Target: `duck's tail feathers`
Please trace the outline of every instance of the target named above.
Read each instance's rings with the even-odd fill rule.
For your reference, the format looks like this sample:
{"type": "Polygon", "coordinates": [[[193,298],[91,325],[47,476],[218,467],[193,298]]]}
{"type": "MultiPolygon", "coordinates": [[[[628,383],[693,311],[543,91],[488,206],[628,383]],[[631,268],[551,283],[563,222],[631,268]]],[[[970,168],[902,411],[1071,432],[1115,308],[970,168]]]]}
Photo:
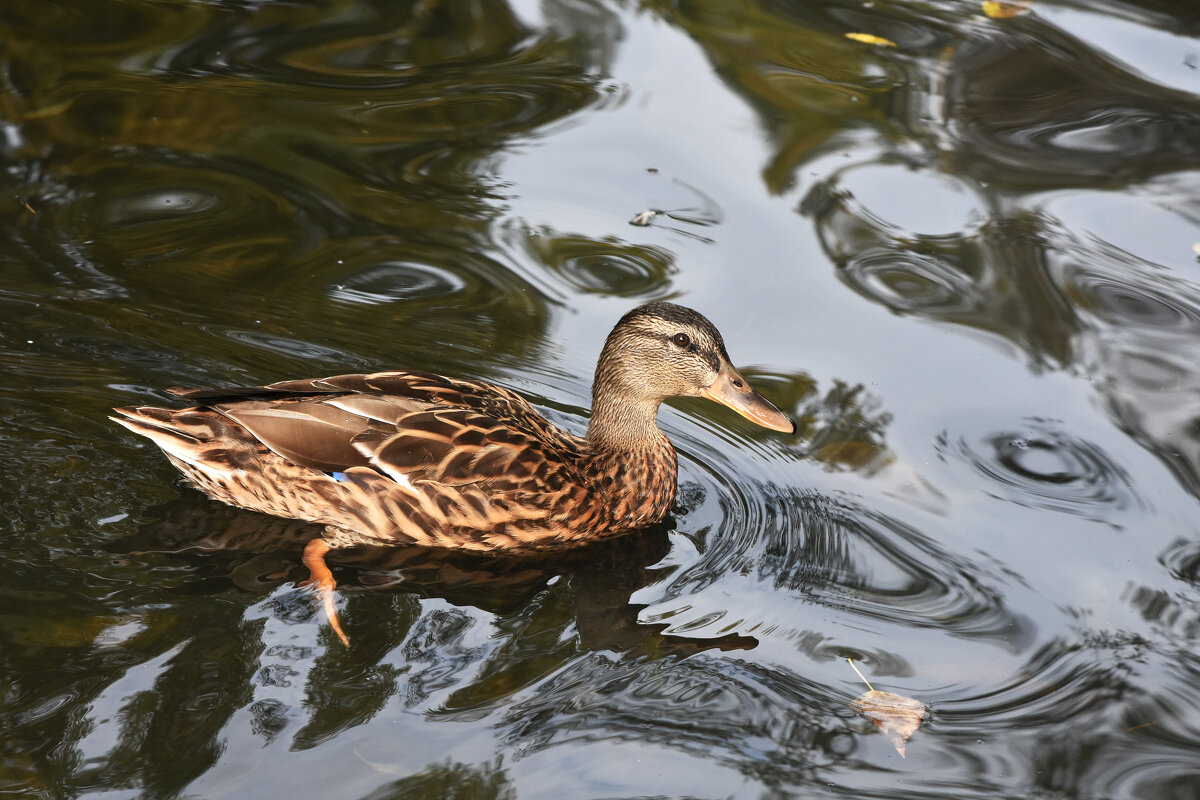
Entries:
{"type": "Polygon", "coordinates": [[[149,439],[162,449],[170,457],[192,465],[213,464],[225,459],[214,459],[215,455],[226,449],[227,441],[222,441],[226,426],[222,420],[210,414],[188,410],[175,410],[143,406],[139,407],[122,407],[113,409],[122,416],[109,416],[112,420],[132,431],[149,439]]]}

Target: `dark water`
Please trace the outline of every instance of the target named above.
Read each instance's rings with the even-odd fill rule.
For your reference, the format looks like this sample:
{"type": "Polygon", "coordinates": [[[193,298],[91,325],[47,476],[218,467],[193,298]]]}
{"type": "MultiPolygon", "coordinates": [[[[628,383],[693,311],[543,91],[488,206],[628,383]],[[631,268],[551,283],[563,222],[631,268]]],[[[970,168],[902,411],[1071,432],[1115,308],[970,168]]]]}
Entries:
{"type": "Polygon", "coordinates": [[[936,2],[349,2],[6,0],[0,7],[0,269],[4,537],[0,565],[0,792],[18,797],[189,798],[1194,798],[1200,795],[1200,239],[1200,6],[1162,0],[1038,0],[1014,19],[989,19],[975,0],[936,2]],[[296,583],[305,528],[220,506],[181,486],[165,458],[104,418],[111,405],[168,400],[161,387],[227,385],[403,366],[498,381],[525,392],[561,425],[584,427],[592,366],[604,334],[622,311],[649,298],[673,298],[702,310],[722,328],[736,363],[801,423],[796,438],[753,429],[717,406],[681,401],[660,416],[682,455],[679,508],[660,528],[578,553],[546,559],[464,559],[404,550],[357,553],[334,561],[351,649],[341,649],[296,583]],[[853,656],[876,687],[921,699],[931,711],[904,758],[848,704],[864,688],[844,657],[853,656]],[[845,32],[881,35],[895,47],[847,40],[845,32]],[[661,211],[646,228],[628,221],[648,209],[661,211]]]}

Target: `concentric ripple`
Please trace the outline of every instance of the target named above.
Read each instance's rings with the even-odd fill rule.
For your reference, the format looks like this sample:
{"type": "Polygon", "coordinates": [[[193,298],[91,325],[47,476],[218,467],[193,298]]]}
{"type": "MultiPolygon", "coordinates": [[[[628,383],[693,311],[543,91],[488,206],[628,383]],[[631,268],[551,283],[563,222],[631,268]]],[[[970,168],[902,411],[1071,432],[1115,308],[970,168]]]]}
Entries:
{"type": "Polygon", "coordinates": [[[1062,279],[1078,310],[1101,325],[1119,329],[1137,330],[1141,336],[1153,333],[1194,337],[1200,335],[1200,294],[1193,285],[1163,278],[1145,269],[1131,269],[1134,265],[1098,264],[1094,262],[1086,266],[1072,263],[1064,267],[1062,279]]]}
{"type": "MultiPolygon", "coordinates": [[[[848,746],[838,719],[822,710],[836,706],[835,691],[817,681],[752,663],[722,659],[669,659],[650,677],[631,660],[612,660],[596,655],[574,662],[506,710],[498,727],[503,740],[516,743],[527,754],[573,743],[593,743],[600,747],[615,737],[637,741],[646,753],[683,751],[751,772],[764,757],[770,761],[774,775],[802,775],[813,768],[813,759],[834,761],[848,746]]],[[[672,776],[673,792],[688,784],[684,776],[672,776]]]]}
{"type": "Polygon", "coordinates": [[[978,301],[978,292],[972,279],[943,258],[906,249],[894,249],[890,247],[876,247],[852,255],[841,268],[840,276],[858,292],[868,298],[879,302],[899,313],[938,313],[969,311],[978,301]]]}
{"type": "Polygon", "coordinates": [[[508,257],[527,279],[548,295],[564,299],[582,294],[586,295],[644,299],[664,299],[670,297],[678,271],[675,253],[658,245],[634,243],[613,235],[591,236],[580,233],[561,231],[545,225],[533,226],[520,217],[508,217],[494,225],[494,237],[506,248],[508,257]]]}
{"type": "Polygon", "coordinates": [[[537,258],[575,291],[592,294],[645,298],[662,296],[676,270],[673,253],[652,245],[632,245],[612,237],[598,240],[576,235],[536,235],[529,239],[529,248],[537,258]]]}
{"type": "Polygon", "coordinates": [[[1195,587],[1200,589],[1200,542],[1190,539],[1176,541],[1159,559],[1174,578],[1195,587]]]}
{"type": "Polygon", "coordinates": [[[265,176],[251,176],[228,171],[217,161],[206,162],[168,151],[142,152],[135,158],[109,160],[109,167],[75,177],[69,193],[63,193],[47,209],[61,231],[62,247],[75,247],[66,231],[95,230],[98,245],[117,254],[122,262],[187,257],[213,265],[227,261],[233,252],[245,257],[261,251],[263,259],[277,259],[301,246],[314,235],[307,231],[295,205],[265,176]]]}
{"type": "MultiPolygon", "coordinates": [[[[736,632],[761,638],[775,636],[804,639],[803,647],[812,657],[830,658],[861,640],[827,627],[831,610],[874,628],[932,628],[952,631],[959,635],[993,639],[1010,645],[1032,637],[1032,626],[1023,616],[1006,607],[998,579],[980,565],[941,548],[934,540],[900,521],[859,506],[838,502],[821,493],[808,493],[748,479],[735,464],[725,464],[721,475],[704,476],[716,484],[688,515],[687,528],[703,531],[703,550],[656,590],[661,595],[642,612],[644,622],[667,624],[666,633],[699,636],[736,632]],[[770,586],[772,601],[762,606],[750,602],[755,586],[770,586]],[[735,608],[727,602],[730,596],[741,598],[735,608]],[[808,636],[815,629],[824,634],[808,636]]],[[[696,477],[693,464],[686,470],[696,477]]]]}
{"type": "Polygon", "coordinates": [[[331,287],[329,294],[333,299],[348,303],[373,305],[429,297],[443,297],[463,291],[467,284],[459,275],[428,265],[409,262],[386,262],[376,266],[364,268],[340,284],[331,287]]]}
{"type": "MultiPolygon", "coordinates": [[[[862,225],[902,237],[955,238],[976,228],[983,216],[973,192],[964,182],[935,171],[896,164],[866,163],[845,168],[823,185],[814,189],[816,196],[823,195],[835,202],[823,204],[817,216],[827,216],[831,213],[848,215],[862,225]]],[[[850,249],[833,248],[845,252],[855,252],[854,242],[844,242],[850,249]]],[[[815,199],[807,199],[806,208],[815,205],[815,199]]]]}
{"type": "MultiPolygon", "coordinates": [[[[993,40],[986,49],[972,50],[970,65],[955,63],[958,53],[947,66],[947,114],[956,121],[954,150],[979,173],[1009,186],[1078,186],[1090,183],[1107,186],[1129,175],[1161,174],[1195,162],[1198,152],[1194,112],[1177,113],[1172,105],[1147,92],[1145,76],[1126,69],[1102,50],[1063,48],[1048,45],[1028,46],[1033,39],[1014,37],[1008,40],[993,40]],[[981,102],[981,98],[1007,98],[1007,102],[981,102]]],[[[1167,64],[1159,49],[1146,45],[1145,30],[1132,35],[1128,30],[1119,36],[1149,55],[1147,63],[1167,64]]],[[[1043,32],[1042,36],[1061,36],[1061,32],[1043,32]]],[[[1191,72],[1179,66],[1180,76],[1191,72]]],[[[1169,37],[1182,43],[1187,37],[1169,37]]]]}
{"type": "Polygon", "coordinates": [[[802,203],[801,211],[814,217],[824,250],[840,268],[837,276],[863,296],[901,314],[913,313],[946,317],[973,311],[983,305],[976,265],[982,260],[974,234],[983,216],[968,189],[961,183],[941,174],[894,165],[873,165],[848,168],[826,183],[815,186],[802,203]],[[922,198],[913,203],[912,193],[922,198]]]}
{"type": "Polygon", "coordinates": [[[1005,430],[986,435],[977,444],[962,438],[954,440],[945,432],[937,440],[938,452],[944,460],[964,461],[986,479],[989,493],[1023,506],[1062,512],[1100,521],[1109,521],[1109,512],[1142,506],[1142,501],[1133,489],[1131,477],[1097,445],[1077,438],[1061,430],[1052,421],[1032,419],[1025,429],[1005,430]]]}

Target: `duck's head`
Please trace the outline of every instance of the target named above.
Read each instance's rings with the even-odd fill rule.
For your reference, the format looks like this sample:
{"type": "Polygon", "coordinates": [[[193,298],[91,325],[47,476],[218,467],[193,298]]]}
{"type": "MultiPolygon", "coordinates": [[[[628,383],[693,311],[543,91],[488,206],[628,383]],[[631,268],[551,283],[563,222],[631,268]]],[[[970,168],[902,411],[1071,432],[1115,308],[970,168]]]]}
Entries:
{"type": "Polygon", "coordinates": [[[631,413],[648,410],[653,414],[664,399],[681,396],[701,396],[726,406],[759,425],[773,430],[794,433],[794,423],[755,390],[733,367],[720,333],[710,321],[692,309],[666,302],[652,302],[633,309],[623,316],[607,338],[598,363],[593,391],[596,412],[601,412],[605,406],[628,408],[631,413]]]}

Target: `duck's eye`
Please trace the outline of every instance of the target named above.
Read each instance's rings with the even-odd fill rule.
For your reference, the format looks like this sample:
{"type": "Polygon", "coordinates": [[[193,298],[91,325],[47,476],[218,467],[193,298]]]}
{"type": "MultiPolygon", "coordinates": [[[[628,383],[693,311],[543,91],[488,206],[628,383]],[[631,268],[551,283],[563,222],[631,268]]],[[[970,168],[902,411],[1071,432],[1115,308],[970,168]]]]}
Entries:
{"type": "Polygon", "coordinates": [[[672,338],[673,343],[681,348],[685,348],[689,346],[691,342],[689,336],[685,333],[677,333],[672,338]]]}

